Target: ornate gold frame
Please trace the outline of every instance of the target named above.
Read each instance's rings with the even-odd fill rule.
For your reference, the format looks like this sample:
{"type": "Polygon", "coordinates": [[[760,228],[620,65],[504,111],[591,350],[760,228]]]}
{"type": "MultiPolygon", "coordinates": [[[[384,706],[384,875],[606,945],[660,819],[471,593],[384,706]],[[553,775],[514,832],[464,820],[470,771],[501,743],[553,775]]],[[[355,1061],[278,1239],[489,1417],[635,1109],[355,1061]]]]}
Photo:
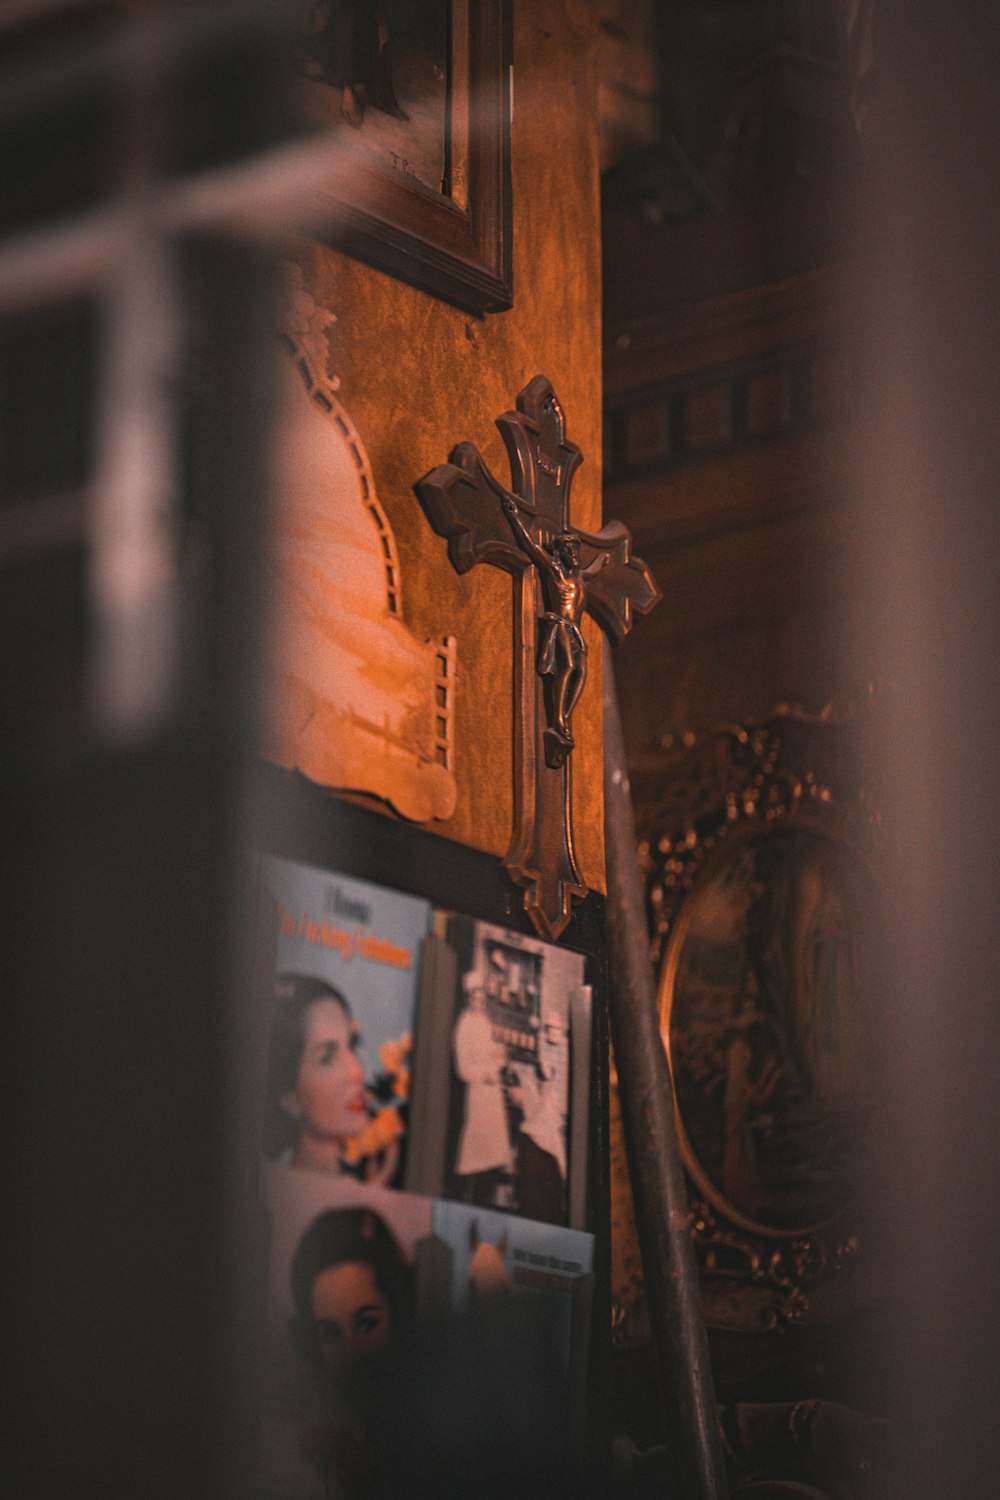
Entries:
{"type": "MultiPolygon", "coordinates": [[[[671,754],[657,777],[661,791],[640,850],[649,902],[654,963],[658,965],[661,1033],[670,1058],[670,1021],[678,963],[693,908],[691,898],[741,847],[774,831],[792,829],[811,833],[851,852],[876,883],[877,855],[886,838],[877,797],[864,779],[864,738],[870,727],[870,714],[841,719],[828,714],[817,718],[782,708],[760,724],[723,726],[671,754]]],[[[700,1164],[678,1107],[678,1134],[691,1188],[691,1222],[710,1324],[744,1332],[758,1332],[804,1316],[819,1285],[841,1270],[858,1250],[858,1226],[849,1207],[818,1222],[785,1229],[760,1221],[726,1200],[700,1164]]]]}

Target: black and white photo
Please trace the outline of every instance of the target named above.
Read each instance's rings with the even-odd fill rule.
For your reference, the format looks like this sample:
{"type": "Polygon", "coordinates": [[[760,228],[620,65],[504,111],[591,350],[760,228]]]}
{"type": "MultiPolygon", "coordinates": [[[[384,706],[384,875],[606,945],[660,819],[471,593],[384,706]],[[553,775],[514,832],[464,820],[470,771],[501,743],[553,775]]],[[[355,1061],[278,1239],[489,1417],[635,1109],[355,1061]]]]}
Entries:
{"type": "Polygon", "coordinates": [[[438,940],[444,953],[421,997],[420,1039],[434,1037],[432,1057],[418,1047],[413,1111],[421,1107],[420,1094],[446,1097],[447,1105],[427,1114],[435,1139],[423,1159],[435,1158],[414,1187],[469,1206],[509,1212],[544,1223],[583,1228],[587,1147],[587,1067],[590,1049],[590,998],[583,956],[493,924],[438,913],[438,940]]]}

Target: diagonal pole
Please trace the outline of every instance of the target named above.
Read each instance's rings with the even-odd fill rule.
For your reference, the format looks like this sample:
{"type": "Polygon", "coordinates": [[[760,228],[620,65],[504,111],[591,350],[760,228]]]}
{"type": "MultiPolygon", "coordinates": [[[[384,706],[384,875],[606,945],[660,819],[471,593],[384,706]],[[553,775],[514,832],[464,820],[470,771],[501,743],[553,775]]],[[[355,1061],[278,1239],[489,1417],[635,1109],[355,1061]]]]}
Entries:
{"type": "Polygon", "coordinates": [[[706,1333],[688,1224],[688,1202],[675,1129],[673,1089],[657,1014],[641,883],[636,853],[637,844],[610,648],[604,645],[605,828],[608,891],[607,916],[610,981],[610,1027],[618,1073],[623,1123],[657,1366],[661,1429],[670,1479],[665,1493],[673,1500],[725,1500],[727,1491],[706,1333]]]}

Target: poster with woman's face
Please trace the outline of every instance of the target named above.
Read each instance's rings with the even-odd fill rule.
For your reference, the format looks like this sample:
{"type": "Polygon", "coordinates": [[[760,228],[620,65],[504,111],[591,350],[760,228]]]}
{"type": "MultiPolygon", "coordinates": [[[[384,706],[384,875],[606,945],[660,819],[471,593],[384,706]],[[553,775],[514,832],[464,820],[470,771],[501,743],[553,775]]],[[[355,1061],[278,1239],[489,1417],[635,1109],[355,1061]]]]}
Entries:
{"type": "Polygon", "coordinates": [[[428,928],[430,905],[418,898],[304,864],[276,858],[263,860],[262,883],[272,901],[277,930],[264,1141],[264,1155],[280,1164],[376,1184],[400,1183],[406,1143],[413,1025],[422,942],[428,928]]]}
{"type": "Polygon", "coordinates": [[[377,1469],[387,1377],[413,1323],[418,1285],[417,1262],[432,1233],[432,1203],[428,1200],[343,1177],[324,1177],[271,1164],[262,1175],[262,1196],[270,1224],[266,1375],[260,1450],[264,1494],[286,1500],[320,1500],[331,1495],[368,1494],[360,1479],[377,1469]]]}

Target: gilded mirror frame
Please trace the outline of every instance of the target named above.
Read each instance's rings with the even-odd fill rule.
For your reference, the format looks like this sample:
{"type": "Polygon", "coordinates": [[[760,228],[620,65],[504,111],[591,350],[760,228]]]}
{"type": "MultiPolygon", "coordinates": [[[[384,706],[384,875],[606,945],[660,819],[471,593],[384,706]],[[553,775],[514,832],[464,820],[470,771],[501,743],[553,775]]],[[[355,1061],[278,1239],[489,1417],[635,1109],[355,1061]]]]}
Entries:
{"type": "MultiPolygon", "coordinates": [[[[645,875],[662,1035],[672,1067],[671,1024],[678,970],[698,898],[739,853],[776,834],[808,836],[856,868],[878,900],[877,857],[886,837],[877,796],[864,779],[865,739],[871,728],[871,711],[841,719],[830,714],[814,717],[782,708],[757,725],[725,725],[697,739],[687,736],[677,749],[670,747],[653,788],[636,787],[643,838],[639,854],[645,875]]],[[[802,1223],[777,1224],[730,1201],[699,1157],[679,1104],[675,1101],[679,1140],[689,1181],[691,1222],[709,1323],[735,1331],[757,1332],[800,1319],[811,1309],[817,1292],[855,1258],[859,1245],[857,1216],[850,1198],[802,1223]]]]}

